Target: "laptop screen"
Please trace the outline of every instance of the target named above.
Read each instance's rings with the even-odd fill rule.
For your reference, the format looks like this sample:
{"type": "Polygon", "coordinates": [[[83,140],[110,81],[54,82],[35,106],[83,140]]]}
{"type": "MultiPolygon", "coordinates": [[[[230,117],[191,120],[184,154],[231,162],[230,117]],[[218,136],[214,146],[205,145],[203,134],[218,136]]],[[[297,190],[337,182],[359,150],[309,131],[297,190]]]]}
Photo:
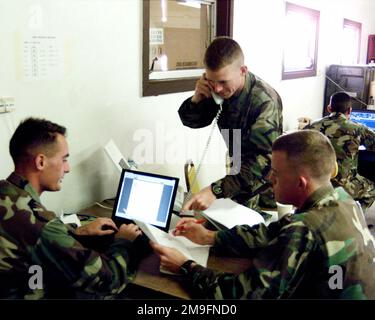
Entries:
{"type": "Polygon", "coordinates": [[[350,120],[354,121],[355,122],[360,123],[367,126],[368,127],[372,130],[375,131],[375,113],[374,111],[358,110],[352,110],[351,114],[350,115],[350,120]]]}
{"type": "Polygon", "coordinates": [[[115,204],[113,214],[113,220],[116,222],[123,222],[128,223],[135,219],[155,226],[165,231],[168,231],[171,215],[179,180],[178,178],[164,176],[155,174],[123,169],[120,180],[115,204]]]}

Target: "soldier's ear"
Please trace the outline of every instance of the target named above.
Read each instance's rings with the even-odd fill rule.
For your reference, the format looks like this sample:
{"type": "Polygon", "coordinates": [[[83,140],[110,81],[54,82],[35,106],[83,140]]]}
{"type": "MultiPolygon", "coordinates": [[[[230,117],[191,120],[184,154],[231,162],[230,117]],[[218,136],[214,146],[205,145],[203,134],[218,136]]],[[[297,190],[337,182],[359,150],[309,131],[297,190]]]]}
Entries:
{"type": "Polygon", "coordinates": [[[306,179],[307,178],[301,175],[299,178],[298,184],[298,188],[301,190],[305,190],[306,189],[308,184],[308,180],[306,179]]]}
{"type": "Polygon", "coordinates": [[[327,111],[330,113],[332,113],[332,109],[330,105],[327,106],[327,111]]]}
{"type": "Polygon", "coordinates": [[[352,110],[352,108],[349,108],[345,113],[346,118],[349,119],[350,119],[350,115],[352,110]]]}
{"type": "Polygon", "coordinates": [[[34,162],[36,169],[40,171],[44,169],[46,164],[46,158],[44,154],[37,154],[35,158],[34,157],[34,162]]]}
{"type": "Polygon", "coordinates": [[[240,68],[241,75],[243,75],[247,74],[248,69],[246,65],[242,65],[240,68]]]}

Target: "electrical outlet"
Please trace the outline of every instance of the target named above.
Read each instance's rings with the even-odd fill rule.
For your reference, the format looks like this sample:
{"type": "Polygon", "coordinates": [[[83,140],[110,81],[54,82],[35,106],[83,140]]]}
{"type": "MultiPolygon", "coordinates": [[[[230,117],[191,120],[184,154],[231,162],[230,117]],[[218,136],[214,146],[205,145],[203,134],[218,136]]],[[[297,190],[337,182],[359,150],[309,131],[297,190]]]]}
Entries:
{"type": "Polygon", "coordinates": [[[0,97],[0,113],[5,113],[13,111],[15,108],[15,98],[13,97],[0,97]]]}

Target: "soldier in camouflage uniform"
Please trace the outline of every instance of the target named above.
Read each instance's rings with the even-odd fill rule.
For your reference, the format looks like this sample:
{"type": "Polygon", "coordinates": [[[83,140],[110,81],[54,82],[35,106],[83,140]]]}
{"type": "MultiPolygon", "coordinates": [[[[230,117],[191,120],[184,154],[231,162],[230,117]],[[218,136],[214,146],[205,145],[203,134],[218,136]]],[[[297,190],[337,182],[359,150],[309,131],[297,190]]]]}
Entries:
{"type": "Polygon", "coordinates": [[[211,245],[218,253],[252,258],[252,266],[241,274],[234,274],[214,271],[184,257],[179,251],[153,243],[151,245],[160,257],[162,266],[172,271],[184,273],[192,286],[195,297],[222,299],[260,299],[305,298],[362,299],[375,299],[375,241],[366,225],[361,208],[341,187],[334,189],[329,180],[335,165],[335,153],[330,141],[322,134],[313,130],[304,130],[279,137],[274,143],[272,154],[272,165],[270,176],[276,200],[282,203],[293,204],[297,209],[294,214],[285,215],[279,221],[271,223],[267,228],[263,223],[252,227],[246,226],[237,226],[229,230],[213,232],[194,222],[194,218],[185,218],[177,224],[175,235],[183,235],[197,243],[211,245]]]}
{"type": "Polygon", "coordinates": [[[338,174],[333,180],[333,186],[342,186],[355,200],[359,201],[364,209],[369,208],[375,199],[375,186],[373,182],[358,174],[357,168],[358,160],[359,146],[364,145],[368,151],[375,151],[375,132],[363,125],[350,120],[351,104],[351,99],[349,95],[344,92],[338,92],[331,96],[328,111],[332,114],[314,122],[305,128],[320,131],[329,138],[336,152],[338,167],[338,174]]]}
{"type": "Polygon", "coordinates": [[[34,299],[45,298],[105,298],[112,297],[121,292],[134,277],[137,261],[141,251],[137,246],[143,246],[138,228],[134,225],[123,225],[118,229],[111,219],[103,218],[82,218],[80,228],[75,224],[65,224],[41,204],[40,196],[43,191],[59,191],[65,173],[69,172],[68,155],[68,147],[65,136],[65,128],[46,120],[29,118],[20,124],[10,141],[10,152],[15,164],[15,171],[5,180],[0,180],[0,298],[34,299]],[[30,267],[35,265],[40,266],[42,271],[42,286],[30,285],[30,267]],[[115,229],[104,230],[103,225],[115,229]],[[94,247],[101,248],[94,251],[94,247]],[[89,244],[91,238],[92,248],[89,244]]]}
{"type": "Polygon", "coordinates": [[[274,197],[271,189],[265,178],[269,169],[272,143],[282,132],[282,102],[280,97],[274,89],[264,81],[248,71],[244,63],[243,53],[239,45],[232,39],[225,37],[219,37],[212,42],[205,53],[204,61],[206,66],[206,71],[198,81],[196,85],[194,96],[184,101],[179,110],[180,118],[184,125],[193,128],[201,128],[209,125],[217,115],[219,107],[214,101],[211,95],[212,91],[221,96],[224,100],[218,124],[231,156],[234,166],[228,175],[203,189],[188,202],[183,209],[191,209],[204,210],[217,198],[231,198],[237,202],[253,208],[258,208],[259,193],[261,189],[260,204],[267,207],[275,207],[274,197]],[[229,129],[229,140],[225,136],[229,129]],[[242,134],[240,138],[236,135],[238,131],[242,134]],[[237,161],[241,167],[236,166],[237,161]]]}

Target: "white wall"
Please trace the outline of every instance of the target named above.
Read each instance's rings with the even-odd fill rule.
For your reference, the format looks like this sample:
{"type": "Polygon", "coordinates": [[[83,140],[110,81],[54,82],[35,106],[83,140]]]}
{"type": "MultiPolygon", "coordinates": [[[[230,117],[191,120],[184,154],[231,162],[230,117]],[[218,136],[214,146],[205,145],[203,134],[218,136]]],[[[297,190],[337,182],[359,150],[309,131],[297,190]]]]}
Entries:
{"type": "MultiPolygon", "coordinates": [[[[74,210],[115,195],[118,173],[101,148],[111,137],[125,155],[142,156],[145,146],[149,145],[152,152],[148,155],[151,163],[142,166],[146,169],[183,178],[183,162],[190,157],[198,163],[209,129],[192,130],[183,127],[177,114],[180,103],[193,93],[191,92],[141,98],[142,40],[142,1],[135,0],[0,0],[0,96],[15,96],[16,111],[9,114],[0,114],[0,178],[4,178],[14,169],[8,151],[9,140],[18,122],[28,116],[44,117],[67,127],[70,150],[71,172],[64,179],[62,192],[43,194],[42,199],[46,206],[54,210],[74,210]],[[23,75],[22,40],[29,35],[54,35],[61,44],[61,61],[63,73],[54,75],[51,79],[26,79],[23,75]],[[40,19],[36,17],[35,9],[43,14],[40,19]]],[[[245,49],[247,63],[250,69],[276,87],[284,100],[286,128],[292,127],[299,115],[319,116],[321,112],[324,80],[322,73],[325,63],[319,59],[319,77],[281,82],[281,51],[276,30],[283,13],[283,1],[277,0],[235,0],[235,37],[245,49]],[[267,25],[275,25],[273,32],[267,29],[267,25]]],[[[299,3],[314,3],[311,7],[322,10],[322,23],[328,25],[327,17],[336,9],[336,28],[342,11],[348,13],[346,17],[363,23],[363,43],[367,43],[366,33],[375,33],[375,22],[370,20],[371,8],[362,6],[360,0],[346,1],[322,0],[318,1],[295,1],[299,3]],[[324,2],[340,4],[337,8],[324,2]]],[[[201,186],[224,175],[224,145],[218,134],[212,144],[200,182],[201,186]]],[[[320,48],[329,52],[331,48],[323,49],[320,43],[320,48]]],[[[328,34],[325,41],[330,42],[328,34]]]]}
{"type": "MultiPolygon", "coordinates": [[[[207,129],[190,130],[182,126],[177,113],[179,106],[191,93],[172,94],[145,98],[141,98],[142,72],[142,1],[136,0],[0,0],[0,96],[15,96],[16,111],[9,114],[0,114],[0,177],[5,178],[14,169],[8,150],[9,140],[19,121],[29,116],[44,117],[67,127],[70,152],[71,173],[65,176],[62,192],[54,193],[43,193],[42,200],[45,205],[54,210],[75,210],[96,201],[115,196],[119,174],[102,148],[109,139],[113,139],[124,155],[138,154],[148,146],[150,151],[145,156],[153,163],[142,165],[146,169],[183,178],[183,162],[191,156],[196,163],[206,139],[207,129]],[[27,80],[22,74],[22,39],[28,35],[53,35],[62,42],[63,73],[50,80],[37,79],[27,80]],[[42,18],[35,22],[35,7],[42,12],[42,18]]],[[[217,137],[207,158],[209,163],[205,168],[200,181],[202,186],[224,175],[224,151],[222,141],[217,137]],[[221,157],[216,151],[221,147],[221,157]]]]}
{"type": "Polygon", "coordinates": [[[289,2],[308,7],[320,11],[320,24],[318,62],[317,76],[308,78],[281,81],[282,65],[282,23],[285,13],[285,0],[265,0],[261,1],[249,0],[235,0],[234,17],[234,37],[244,49],[246,62],[250,70],[274,86],[282,97],[284,108],[284,129],[288,130],[297,127],[297,117],[306,116],[314,119],[321,117],[323,108],[326,66],[340,63],[339,38],[343,25],[344,18],[362,23],[361,55],[359,63],[366,63],[368,35],[375,33],[375,1],[371,0],[290,0],[289,2]]]}

